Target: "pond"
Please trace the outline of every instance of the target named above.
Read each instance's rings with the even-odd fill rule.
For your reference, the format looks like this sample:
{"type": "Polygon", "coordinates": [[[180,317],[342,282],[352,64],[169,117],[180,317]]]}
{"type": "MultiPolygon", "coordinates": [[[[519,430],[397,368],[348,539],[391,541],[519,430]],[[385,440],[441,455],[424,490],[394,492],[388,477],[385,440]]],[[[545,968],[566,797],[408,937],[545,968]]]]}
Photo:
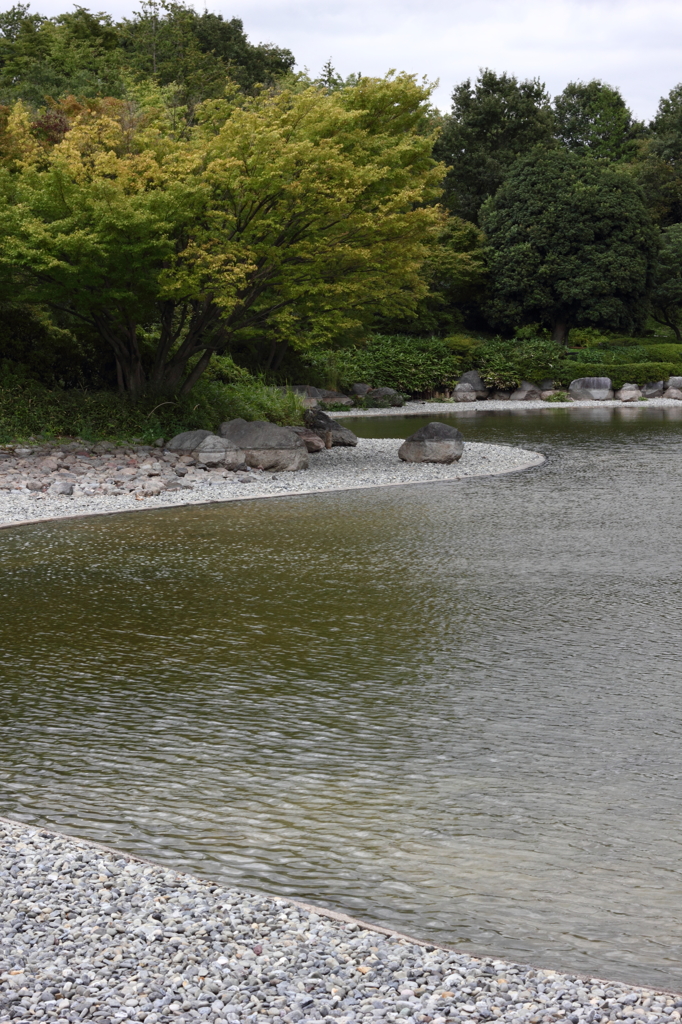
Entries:
{"type": "MultiPolygon", "coordinates": [[[[682,422],[677,410],[639,409],[457,415],[468,438],[516,443],[545,452],[549,461],[539,469],[489,480],[240,502],[32,525],[0,532],[2,665],[0,713],[0,814],[58,828],[234,885],[302,898],[475,953],[680,990],[682,983],[681,859],[682,714],[681,621],[682,422]]],[[[352,423],[359,430],[407,435],[419,422],[381,418],[352,423]]]]}

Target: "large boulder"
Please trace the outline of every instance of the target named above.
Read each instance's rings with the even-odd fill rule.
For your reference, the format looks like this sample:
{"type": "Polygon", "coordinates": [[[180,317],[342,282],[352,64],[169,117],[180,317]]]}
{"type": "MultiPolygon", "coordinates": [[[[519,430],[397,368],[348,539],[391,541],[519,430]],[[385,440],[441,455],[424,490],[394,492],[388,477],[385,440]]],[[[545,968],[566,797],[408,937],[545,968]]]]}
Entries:
{"type": "Polygon", "coordinates": [[[319,394],[319,399],[322,404],[327,405],[339,405],[347,407],[352,407],[354,403],[353,399],[338,391],[326,389],[317,389],[319,394]]]}
{"type": "Polygon", "coordinates": [[[541,400],[542,394],[541,390],[536,384],[526,381],[522,381],[519,387],[512,392],[510,396],[510,400],[515,401],[522,401],[541,400]]]}
{"type": "Polygon", "coordinates": [[[642,397],[642,393],[638,385],[633,383],[624,383],[622,387],[615,392],[615,398],[622,402],[632,402],[639,401],[642,397]]]}
{"type": "Polygon", "coordinates": [[[296,471],[308,468],[308,453],[305,443],[292,429],[264,421],[248,421],[238,418],[221,424],[219,429],[221,437],[228,439],[244,451],[246,464],[254,468],[273,471],[296,471]]]}
{"type": "Polygon", "coordinates": [[[194,430],[180,433],[171,439],[165,447],[169,451],[184,454],[189,454],[195,450],[206,437],[213,436],[209,430],[194,430]]]}
{"type": "Polygon", "coordinates": [[[405,462],[425,463],[451,463],[460,459],[463,453],[464,443],[463,435],[457,428],[441,422],[432,422],[421,428],[408,438],[399,449],[399,458],[405,462]]]}
{"type": "Polygon", "coordinates": [[[281,389],[283,392],[292,391],[298,395],[302,402],[305,409],[315,408],[319,408],[320,398],[319,391],[316,387],[309,385],[294,385],[290,387],[281,389]]]}
{"type": "Polygon", "coordinates": [[[365,393],[365,404],[380,408],[383,407],[400,407],[404,405],[404,398],[399,392],[392,388],[388,387],[381,387],[372,389],[365,393]]]}
{"type": "Polygon", "coordinates": [[[303,441],[309,453],[314,453],[324,449],[325,445],[325,441],[313,431],[307,427],[299,426],[293,426],[288,429],[293,430],[303,441]]]}
{"type": "Polygon", "coordinates": [[[485,384],[477,370],[469,370],[461,375],[459,383],[468,383],[473,387],[476,393],[476,397],[480,399],[485,399],[488,395],[488,390],[485,384]]]}
{"type": "Polygon", "coordinates": [[[353,394],[359,397],[363,397],[367,395],[372,389],[371,385],[360,382],[357,383],[353,384],[351,390],[353,394]]]}
{"type": "Polygon", "coordinates": [[[682,389],[677,388],[672,386],[667,389],[664,398],[672,400],[682,401],[682,389]]]}
{"type": "Polygon", "coordinates": [[[191,454],[199,464],[211,467],[219,466],[229,470],[235,470],[245,464],[245,452],[231,440],[217,435],[210,434],[205,437],[191,454]]]}
{"type": "Polygon", "coordinates": [[[668,378],[666,384],[666,388],[674,388],[682,391],[682,376],[672,376],[668,378]]]}
{"type": "Polygon", "coordinates": [[[660,381],[656,382],[650,382],[643,385],[641,390],[644,398],[658,398],[663,396],[666,386],[665,381],[660,381]]]}
{"type": "Polygon", "coordinates": [[[455,402],[474,402],[477,398],[477,392],[471,383],[465,382],[460,382],[455,387],[455,388],[451,395],[455,402]]]}
{"type": "Polygon", "coordinates": [[[569,388],[569,397],[575,400],[584,400],[603,401],[613,399],[614,395],[610,378],[606,377],[583,377],[571,381],[569,388]]]}
{"type": "Polygon", "coordinates": [[[305,424],[324,441],[327,447],[342,446],[357,446],[358,438],[354,433],[337,422],[324,412],[316,410],[309,410],[305,415],[305,424]]]}

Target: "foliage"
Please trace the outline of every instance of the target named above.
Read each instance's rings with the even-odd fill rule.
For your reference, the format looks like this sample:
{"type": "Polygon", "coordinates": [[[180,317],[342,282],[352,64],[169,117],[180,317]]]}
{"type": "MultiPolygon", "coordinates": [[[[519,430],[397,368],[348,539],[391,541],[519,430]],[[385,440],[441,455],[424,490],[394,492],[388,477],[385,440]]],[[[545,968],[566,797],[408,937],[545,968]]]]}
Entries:
{"type": "Polygon", "coordinates": [[[455,216],[449,216],[429,247],[421,272],[430,291],[419,301],[409,317],[392,315],[377,318],[374,323],[375,332],[385,334],[413,334],[423,336],[449,333],[461,327],[467,315],[476,305],[483,293],[487,275],[484,253],[484,235],[475,225],[455,216]]]}
{"type": "Polygon", "coordinates": [[[309,372],[307,377],[318,384],[349,391],[354,383],[365,383],[375,387],[391,387],[404,394],[425,393],[454,387],[463,368],[448,339],[434,337],[418,338],[410,336],[373,334],[363,344],[335,351],[310,351],[305,357],[309,372]]]}
{"type": "Polygon", "coordinates": [[[199,15],[186,3],[147,0],[133,17],[116,25],[107,14],[92,14],[83,7],[51,19],[29,12],[29,4],[19,3],[0,15],[0,97],[5,103],[20,99],[39,107],[49,97],[59,98],[69,94],[91,98],[105,96],[124,97],[130,76],[148,75],[159,85],[173,85],[178,93],[177,102],[193,107],[204,99],[222,95],[228,80],[249,91],[258,83],[269,83],[293,69],[294,58],[290,51],[267,44],[253,45],[248,41],[240,19],[223,20],[222,16],[205,11],[199,15]]]}
{"type": "Polygon", "coordinates": [[[518,82],[515,76],[499,75],[488,69],[482,71],[473,87],[469,79],[454,88],[451,113],[445,117],[441,134],[435,148],[435,156],[451,167],[444,182],[446,203],[450,210],[466,220],[477,222],[481,203],[497,191],[513,163],[536,146],[551,146],[553,120],[549,97],[544,86],[536,79],[518,82]]]}
{"type": "Polygon", "coordinates": [[[678,343],[682,343],[682,224],[673,224],[661,233],[661,246],[654,274],[654,282],[651,298],[651,315],[658,322],[670,328],[674,333],[678,343]]]}
{"type": "Polygon", "coordinates": [[[587,82],[570,82],[554,102],[554,120],[556,136],[568,149],[579,154],[614,161],[631,159],[637,152],[636,140],[644,134],[644,125],[635,121],[619,91],[598,80],[587,82]]]}
{"type": "Polygon", "coordinates": [[[672,361],[678,363],[682,363],[682,344],[666,343],[661,343],[651,344],[647,343],[641,347],[646,354],[646,359],[650,361],[659,361],[663,362],[672,361]]]}
{"type": "Polygon", "coordinates": [[[489,241],[488,254],[491,288],[487,311],[495,324],[514,326],[529,321],[551,326],[555,340],[565,343],[571,326],[601,326],[631,330],[644,322],[648,310],[647,301],[658,245],[657,232],[644,206],[641,194],[629,175],[614,168],[565,150],[537,151],[518,161],[495,196],[488,200],[481,213],[481,223],[489,241]]]}
{"type": "Polygon", "coordinates": [[[16,104],[9,118],[6,145],[8,166],[0,179],[0,288],[24,302],[42,303],[86,325],[114,352],[120,388],[135,396],[150,390],[169,394],[188,393],[217,353],[260,349],[264,356],[271,345],[302,347],[327,342],[359,327],[387,309],[408,311],[427,291],[420,274],[428,241],[442,220],[439,209],[426,204],[436,198],[441,171],[431,158],[432,137],[422,131],[428,112],[428,89],[405,75],[378,80],[362,78],[356,87],[332,93],[314,87],[301,92],[263,92],[248,100],[237,95],[205,103],[188,138],[176,137],[161,106],[131,107],[111,101],[99,109],[78,112],[61,142],[47,148],[34,138],[25,108],[16,104]]]}
{"type": "Polygon", "coordinates": [[[217,429],[220,422],[239,416],[251,419],[265,419],[282,424],[302,423],[303,407],[298,397],[254,380],[241,384],[223,385],[202,380],[191,396],[161,403],[150,397],[134,402],[111,391],[92,391],[49,389],[34,381],[26,381],[6,372],[0,379],[0,443],[32,436],[74,436],[89,440],[109,439],[128,440],[135,438],[150,442],[161,436],[168,438],[187,429],[217,429]]]}
{"type": "Polygon", "coordinates": [[[504,390],[515,389],[525,380],[537,383],[543,380],[558,379],[564,350],[549,338],[537,336],[508,340],[496,339],[482,344],[475,352],[481,375],[488,387],[504,390]]]}

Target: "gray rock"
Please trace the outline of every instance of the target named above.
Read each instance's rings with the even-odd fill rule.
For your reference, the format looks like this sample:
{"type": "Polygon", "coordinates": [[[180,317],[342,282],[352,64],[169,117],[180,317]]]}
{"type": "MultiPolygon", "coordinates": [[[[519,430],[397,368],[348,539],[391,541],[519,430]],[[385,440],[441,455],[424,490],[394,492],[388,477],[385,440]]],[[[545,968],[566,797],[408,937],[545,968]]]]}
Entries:
{"type": "Polygon", "coordinates": [[[388,387],[379,387],[381,388],[370,389],[365,396],[365,404],[377,407],[400,407],[404,405],[404,398],[399,392],[392,388],[388,387]]]}
{"type": "Polygon", "coordinates": [[[666,391],[664,397],[667,399],[682,401],[682,389],[675,387],[670,386],[666,391]]]}
{"type": "Polygon", "coordinates": [[[398,453],[401,460],[411,462],[451,463],[460,459],[464,448],[464,440],[460,431],[456,428],[444,423],[435,421],[428,424],[406,439],[398,453]]]}
{"type": "Polygon", "coordinates": [[[308,468],[308,454],[306,445],[294,430],[265,421],[254,421],[248,422],[242,419],[236,419],[222,424],[219,429],[221,437],[226,438],[243,449],[246,464],[252,467],[273,471],[296,471],[308,468]]]}
{"type": "Polygon", "coordinates": [[[606,377],[583,377],[571,381],[569,388],[569,396],[575,400],[584,400],[603,401],[612,399],[614,395],[610,378],[606,377]]]}
{"type": "Polygon", "coordinates": [[[541,399],[541,389],[534,383],[526,381],[522,381],[519,387],[511,393],[510,400],[515,401],[528,401],[541,399]]]}
{"type": "Polygon", "coordinates": [[[353,399],[340,392],[326,389],[319,389],[319,399],[323,405],[341,405],[347,407],[352,407],[354,403],[353,399]]]}
{"type": "Polygon", "coordinates": [[[305,427],[294,426],[290,428],[302,439],[309,453],[315,453],[325,448],[325,441],[309,428],[305,427]]]}
{"type": "Polygon", "coordinates": [[[168,451],[184,453],[188,454],[196,449],[199,445],[206,437],[211,436],[211,432],[207,430],[195,430],[181,433],[177,435],[169,441],[166,447],[168,451]]]}
{"type": "Polygon", "coordinates": [[[54,494],[69,495],[73,494],[74,484],[68,481],[60,480],[56,480],[50,485],[49,492],[54,494]]]}
{"type": "Polygon", "coordinates": [[[459,383],[467,383],[472,385],[479,399],[484,399],[488,396],[489,391],[477,370],[469,370],[462,374],[459,383]]]}
{"type": "Polygon", "coordinates": [[[630,402],[639,401],[642,397],[642,392],[637,384],[629,383],[625,383],[622,387],[615,392],[615,398],[623,402],[630,402]]]}
{"type": "Polygon", "coordinates": [[[323,411],[311,410],[305,414],[305,423],[310,429],[323,439],[328,447],[343,446],[357,446],[358,438],[354,433],[334,420],[323,411]]]}
{"type": "Polygon", "coordinates": [[[220,466],[234,471],[245,462],[245,452],[230,439],[210,434],[202,441],[191,454],[198,464],[208,466],[220,466]]]}
{"type": "Polygon", "coordinates": [[[359,397],[363,397],[372,389],[370,385],[363,383],[356,383],[352,385],[351,390],[353,394],[359,397]]]}
{"type": "Polygon", "coordinates": [[[315,408],[319,407],[320,395],[319,391],[316,387],[309,385],[294,385],[288,388],[281,389],[285,391],[292,391],[300,397],[305,408],[315,408]]]}
{"type": "Polygon", "coordinates": [[[489,397],[493,400],[502,401],[506,401],[510,400],[511,396],[511,392],[507,391],[499,390],[495,390],[489,397]]]}
{"type": "Polygon", "coordinates": [[[644,398],[658,398],[663,396],[666,386],[665,381],[660,381],[656,382],[651,382],[644,384],[641,390],[644,398]]]}
{"type": "Polygon", "coordinates": [[[457,402],[471,402],[476,401],[477,397],[476,391],[472,384],[465,382],[457,384],[452,394],[452,398],[457,402]]]}
{"type": "Polygon", "coordinates": [[[554,379],[545,379],[540,381],[538,387],[540,391],[547,391],[554,390],[554,379]]]}
{"type": "Polygon", "coordinates": [[[682,390],[682,376],[672,376],[668,378],[666,383],[666,387],[672,387],[677,389],[682,390]]]}
{"type": "Polygon", "coordinates": [[[545,389],[540,392],[540,398],[544,401],[548,400],[555,395],[559,393],[558,391],[552,388],[553,389],[545,389]]]}

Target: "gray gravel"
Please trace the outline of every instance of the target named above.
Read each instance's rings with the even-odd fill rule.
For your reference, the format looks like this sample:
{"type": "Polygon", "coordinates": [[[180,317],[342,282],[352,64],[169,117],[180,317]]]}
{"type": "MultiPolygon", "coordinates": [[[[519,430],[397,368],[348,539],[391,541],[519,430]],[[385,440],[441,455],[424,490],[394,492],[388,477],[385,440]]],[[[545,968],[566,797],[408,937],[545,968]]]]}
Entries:
{"type": "Polygon", "coordinates": [[[561,409],[582,408],[599,409],[618,408],[622,410],[628,409],[636,416],[635,410],[652,407],[661,408],[677,412],[677,418],[682,419],[682,402],[673,399],[660,398],[625,404],[619,400],[597,401],[592,400],[563,402],[494,400],[490,399],[461,403],[450,400],[409,401],[403,407],[374,409],[354,409],[334,411],[331,415],[337,420],[353,417],[366,417],[443,415],[503,410],[517,412],[541,409],[561,409]]]}
{"type": "Polygon", "coordinates": [[[332,1020],[340,1023],[398,1021],[405,1024],[503,1020],[520,1024],[568,1020],[573,1024],[678,1022],[682,999],[645,989],[452,952],[282,899],[236,891],[39,828],[0,819],[0,1021],[95,1021],[196,1022],[288,1022],[332,1020]]]}
{"type": "MultiPolygon", "coordinates": [[[[37,492],[25,489],[0,490],[0,526],[29,520],[111,512],[153,507],[165,507],[216,501],[329,491],[355,488],[460,479],[511,472],[542,464],[544,456],[517,447],[467,442],[461,461],[451,465],[409,464],[400,461],[397,455],[402,439],[360,439],[357,447],[336,447],[310,455],[310,470],[275,474],[259,471],[244,473],[213,472],[190,466],[179,490],[158,491],[158,471],[154,468],[156,455],[148,449],[138,457],[138,462],[148,466],[148,483],[135,483],[135,489],[122,492],[112,483],[109,494],[88,493],[96,487],[95,470],[91,476],[84,472],[71,495],[53,494],[51,486],[47,491],[37,492]]],[[[81,460],[85,466],[89,459],[84,455],[81,460]]]]}

